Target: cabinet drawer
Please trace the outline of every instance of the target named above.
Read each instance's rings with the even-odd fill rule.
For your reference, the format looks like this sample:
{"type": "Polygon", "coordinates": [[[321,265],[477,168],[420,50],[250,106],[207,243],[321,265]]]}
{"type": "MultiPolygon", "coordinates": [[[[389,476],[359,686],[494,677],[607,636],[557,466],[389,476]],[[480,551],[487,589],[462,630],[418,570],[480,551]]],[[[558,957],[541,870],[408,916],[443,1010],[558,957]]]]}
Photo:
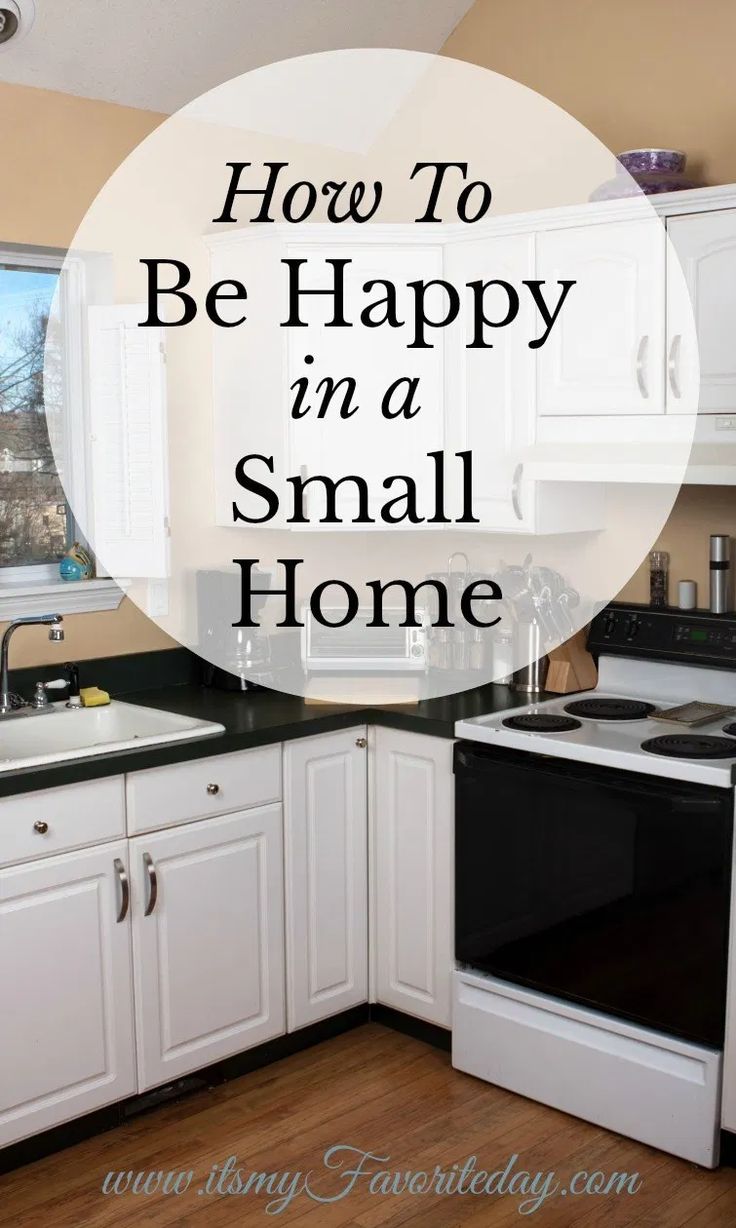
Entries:
{"type": "Polygon", "coordinates": [[[0,800],[0,864],[10,864],[68,851],[92,844],[125,836],[125,801],[123,776],[118,776],[25,794],[0,800]]]}
{"type": "Polygon", "coordinates": [[[127,777],[128,831],[130,835],[164,828],[197,819],[281,800],[281,745],[276,744],[266,747],[140,771],[127,777]]]}
{"type": "Polygon", "coordinates": [[[452,1065],[459,1070],[520,1095],[712,1169],[718,1165],[718,1114],[721,1086],[721,1052],[684,1041],[481,974],[458,971],[453,974],[452,1065]]]}

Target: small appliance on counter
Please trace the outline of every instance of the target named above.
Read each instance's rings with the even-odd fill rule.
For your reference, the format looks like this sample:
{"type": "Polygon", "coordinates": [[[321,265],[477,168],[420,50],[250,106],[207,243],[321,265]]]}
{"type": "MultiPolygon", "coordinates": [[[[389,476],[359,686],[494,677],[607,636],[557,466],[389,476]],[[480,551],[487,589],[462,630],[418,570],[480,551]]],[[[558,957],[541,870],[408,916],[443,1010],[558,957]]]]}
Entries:
{"type": "Polygon", "coordinates": [[[590,691],[460,721],[455,726],[456,971],[454,975],[453,1064],[459,1069],[705,1166],[717,1166],[726,1014],[736,743],[736,615],[613,603],[592,620],[587,645],[598,662],[598,684],[590,691]]]}
{"type": "MultiPolygon", "coordinates": [[[[248,691],[265,689],[258,676],[269,673],[271,654],[269,637],[259,628],[240,628],[231,626],[239,615],[241,599],[241,577],[239,572],[224,570],[202,570],[197,573],[197,594],[199,645],[202,651],[203,680],[204,685],[227,691],[248,691]],[[211,663],[204,653],[209,653],[229,663],[227,668],[211,663]]],[[[269,586],[270,574],[253,569],[253,588],[265,588],[269,586]]],[[[260,598],[253,597],[251,603],[254,618],[258,617],[267,599],[265,595],[260,598]]]]}
{"type": "Polygon", "coordinates": [[[426,611],[417,609],[418,627],[403,627],[404,611],[399,608],[384,610],[385,627],[370,627],[374,616],[373,607],[360,607],[352,620],[343,627],[336,625],[345,612],[342,607],[323,607],[322,615],[331,625],[325,626],[316,620],[307,605],[302,610],[301,656],[303,668],[307,673],[324,672],[358,673],[363,672],[425,672],[428,663],[427,648],[428,619],[426,611]]]}

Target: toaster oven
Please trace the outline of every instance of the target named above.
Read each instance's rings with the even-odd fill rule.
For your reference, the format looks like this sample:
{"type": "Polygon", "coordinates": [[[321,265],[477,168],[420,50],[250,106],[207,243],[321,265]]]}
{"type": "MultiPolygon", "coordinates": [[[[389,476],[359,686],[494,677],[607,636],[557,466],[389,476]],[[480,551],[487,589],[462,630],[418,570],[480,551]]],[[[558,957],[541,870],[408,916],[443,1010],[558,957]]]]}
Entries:
{"type": "MultiPolygon", "coordinates": [[[[425,671],[428,663],[428,635],[429,617],[427,610],[417,609],[417,617],[420,627],[405,627],[398,625],[406,616],[405,608],[384,608],[383,618],[389,625],[385,627],[373,627],[369,625],[374,616],[373,607],[360,607],[354,618],[344,626],[324,626],[314,618],[310,608],[306,607],[302,614],[302,661],[306,671],[342,671],[346,672],[367,671],[425,671]]],[[[324,620],[337,622],[344,614],[344,608],[321,606],[321,610],[324,620]]]]}

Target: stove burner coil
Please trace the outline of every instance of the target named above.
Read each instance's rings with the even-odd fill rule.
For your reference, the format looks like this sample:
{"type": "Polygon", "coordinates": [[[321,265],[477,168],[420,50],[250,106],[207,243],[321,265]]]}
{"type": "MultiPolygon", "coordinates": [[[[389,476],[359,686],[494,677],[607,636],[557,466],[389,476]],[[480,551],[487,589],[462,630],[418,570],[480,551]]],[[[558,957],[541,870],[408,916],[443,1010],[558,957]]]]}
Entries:
{"type": "Polygon", "coordinates": [[[513,730],[546,733],[555,733],[568,732],[581,727],[581,722],[561,714],[545,713],[524,713],[504,719],[502,723],[506,727],[513,730]]]}
{"type": "Polygon", "coordinates": [[[685,734],[669,734],[648,739],[643,742],[641,749],[653,754],[675,758],[694,759],[709,759],[736,758],[736,743],[720,736],[708,736],[692,732],[685,734]]]}

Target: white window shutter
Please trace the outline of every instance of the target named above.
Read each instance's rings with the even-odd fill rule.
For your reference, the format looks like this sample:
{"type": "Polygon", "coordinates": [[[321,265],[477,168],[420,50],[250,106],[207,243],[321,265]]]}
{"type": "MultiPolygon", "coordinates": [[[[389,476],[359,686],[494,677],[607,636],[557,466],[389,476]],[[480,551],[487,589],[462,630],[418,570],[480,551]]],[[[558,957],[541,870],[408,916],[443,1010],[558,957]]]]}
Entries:
{"type": "Polygon", "coordinates": [[[92,306],[88,310],[89,410],[93,544],[104,569],[117,578],[162,578],[168,575],[168,493],[166,439],[166,389],[162,329],[138,327],[146,309],[138,304],[92,306]]]}

